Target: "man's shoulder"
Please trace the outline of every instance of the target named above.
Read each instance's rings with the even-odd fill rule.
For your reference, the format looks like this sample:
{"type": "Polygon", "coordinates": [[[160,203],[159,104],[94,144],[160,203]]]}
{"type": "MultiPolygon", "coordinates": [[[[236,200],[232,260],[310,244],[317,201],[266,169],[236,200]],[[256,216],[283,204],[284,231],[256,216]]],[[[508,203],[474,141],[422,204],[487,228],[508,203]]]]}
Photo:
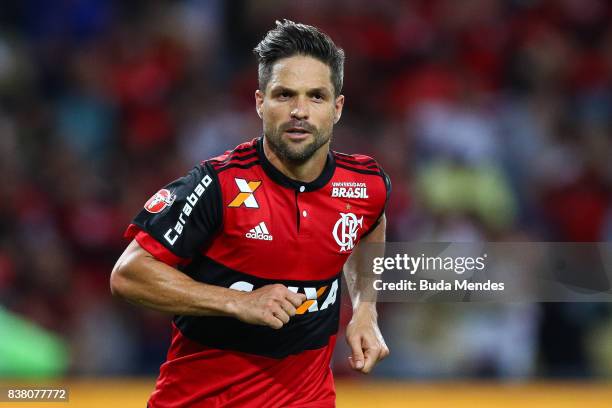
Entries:
{"type": "Polygon", "coordinates": [[[364,174],[383,175],[384,173],[383,169],[375,159],[370,156],[361,154],[347,154],[331,150],[337,166],[355,172],[364,174]]]}
{"type": "Polygon", "coordinates": [[[359,154],[348,154],[335,151],[332,150],[336,165],[336,167],[352,173],[355,179],[363,179],[364,181],[375,177],[375,179],[382,180],[387,198],[391,190],[391,182],[389,177],[377,161],[373,158],[367,155],[359,154]]]}
{"type": "Polygon", "coordinates": [[[233,167],[247,168],[256,164],[259,164],[259,160],[256,143],[258,139],[254,139],[236,146],[233,150],[228,150],[222,154],[206,160],[201,163],[203,165],[208,165],[214,169],[218,173],[233,167]]]}

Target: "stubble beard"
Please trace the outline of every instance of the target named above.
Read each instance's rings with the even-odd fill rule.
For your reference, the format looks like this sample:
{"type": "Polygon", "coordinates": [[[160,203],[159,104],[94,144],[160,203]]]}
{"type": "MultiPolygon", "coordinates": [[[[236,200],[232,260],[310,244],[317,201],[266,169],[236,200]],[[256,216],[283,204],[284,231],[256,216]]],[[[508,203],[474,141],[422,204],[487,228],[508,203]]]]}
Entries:
{"type": "Polygon", "coordinates": [[[283,138],[283,134],[288,127],[286,126],[281,126],[273,130],[268,128],[264,127],[264,134],[271,149],[282,161],[297,165],[305,163],[321,148],[331,140],[332,129],[326,132],[322,132],[311,125],[301,125],[305,128],[313,135],[312,141],[306,144],[300,144],[292,147],[293,143],[283,138]]]}

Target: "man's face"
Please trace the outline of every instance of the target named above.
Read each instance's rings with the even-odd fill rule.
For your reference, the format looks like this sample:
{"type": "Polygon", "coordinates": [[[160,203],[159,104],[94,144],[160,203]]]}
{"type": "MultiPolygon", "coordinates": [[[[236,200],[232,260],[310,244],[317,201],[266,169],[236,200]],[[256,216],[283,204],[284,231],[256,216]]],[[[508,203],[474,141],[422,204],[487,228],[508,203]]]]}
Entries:
{"type": "Polygon", "coordinates": [[[331,72],[328,65],[312,57],[299,55],[279,60],[273,65],[271,76],[265,90],[256,90],[256,103],[257,111],[263,122],[264,134],[269,145],[276,155],[283,160],[298,163],[303,163],[310,159],[321,147],[329,143],[334,125],[340,118],[344,101],[343,95],[334,98],[334,90],[331,80],[331,72]]]}

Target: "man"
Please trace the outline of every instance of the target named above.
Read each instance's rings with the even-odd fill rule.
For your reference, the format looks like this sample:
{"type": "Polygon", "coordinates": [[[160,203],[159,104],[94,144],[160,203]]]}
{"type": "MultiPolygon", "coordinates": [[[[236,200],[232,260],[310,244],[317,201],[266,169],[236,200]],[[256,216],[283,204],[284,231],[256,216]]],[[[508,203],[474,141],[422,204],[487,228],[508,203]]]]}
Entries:
{"type": "Polygon", "coordinates": [[[111,275],[112,293],[147,307],[175,314],[171,347],[148,405],[152,407],[232,406],[237,407],[330,407],[336,405],[333,379],[329,365],[338,327],[340,303],[340,272],[344,269],[353,305],[353,317],[347,329],[347,339],[352,351],[350,366],[366,374],[389,353],[378,327],[375,305],[361,276],[368,274],[358,242],[383,242],[385,233],[384,209],[390,187],[389,179],[373,159],[366,156],[341,154],[329,150],[333,125],[339,121],[344,103],[342,88],[344,53],[327,36],[314,27],[285,20],[272,29],[254,50],[259,59],[259,89],[255,94],[257,112],[263,122],[264,136],[198,165],[186,176],[161,189],[146,204],[125,233],[132,241],[118,261],[111,275]]]}

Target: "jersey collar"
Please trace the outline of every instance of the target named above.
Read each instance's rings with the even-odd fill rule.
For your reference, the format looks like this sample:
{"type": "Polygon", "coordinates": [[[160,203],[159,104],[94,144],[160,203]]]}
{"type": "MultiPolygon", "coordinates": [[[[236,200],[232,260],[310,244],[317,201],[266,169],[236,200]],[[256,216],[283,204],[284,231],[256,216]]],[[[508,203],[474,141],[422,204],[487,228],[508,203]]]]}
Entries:
{"type": "Polygon", "coordinates": [[[263,168],[268,177],[272,179],[275,182],[285,187],[296,190],[300,192],[306,192],[318,190],[327,184],[331,179],[334,173],[335,167],[335,160],[331,151],[328,153],[326,162],[323,170],[319,177],[313,181],[308,183],[295,180],[288,177],[279,171],[267,158],[264,152],[263,143],[263,137],[256,138],[256,148],[263,168]]]}

